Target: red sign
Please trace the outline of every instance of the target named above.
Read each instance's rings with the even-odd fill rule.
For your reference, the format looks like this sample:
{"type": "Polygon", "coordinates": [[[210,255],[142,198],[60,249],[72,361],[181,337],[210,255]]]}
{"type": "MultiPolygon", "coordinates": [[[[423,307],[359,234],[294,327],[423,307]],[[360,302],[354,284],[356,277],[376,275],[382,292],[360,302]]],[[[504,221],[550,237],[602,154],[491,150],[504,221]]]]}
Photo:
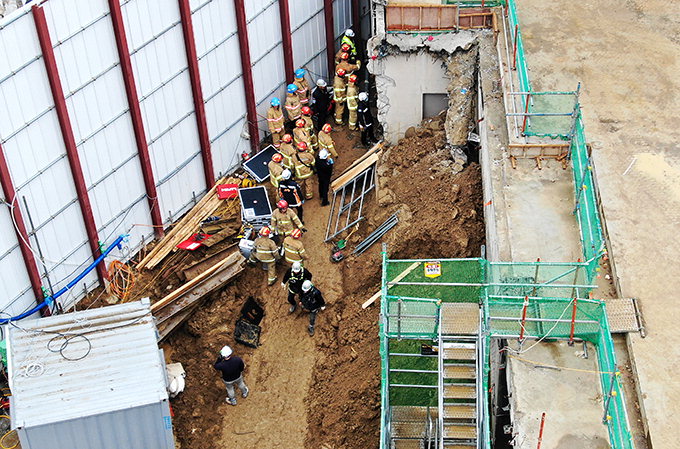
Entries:
{"type": "Polygon", "coordinates": [[[217,194],[219,199],[230,199],[238,197],[238,191],[239,185],[234,183],[230,184],[223,184],[217,186],[217,194]]]}

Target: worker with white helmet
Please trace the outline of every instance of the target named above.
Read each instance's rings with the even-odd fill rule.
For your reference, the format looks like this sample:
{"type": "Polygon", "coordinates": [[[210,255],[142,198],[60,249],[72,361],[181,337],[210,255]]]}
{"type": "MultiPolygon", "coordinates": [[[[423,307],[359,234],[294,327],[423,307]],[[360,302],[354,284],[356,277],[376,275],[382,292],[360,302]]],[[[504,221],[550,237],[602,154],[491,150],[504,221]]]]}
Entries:
{"type": "Polygon", "coordinates": [[[319,194],[321,201],[321,206],[325,206],[329,205],[328,192],[333,172],[334,161],[330,156],[329,150],[321,149],[318,154],[315,161],[315,167],[318,178],[319,190],[319,194]]]}
{"type": "Polygon", "coordinates": [[[358,124],[361,131],[361,141],[363,145],[367,147],[377,140],[374,135],[374,120],[369,106],[368,95],[366,92],[361,92],[358,97],[359,101],[357,110],[358,114],[358,124]]]}
{"type": "Polygon", "coordinates": [[[312,279],[312,273],[302,266],[301,262],[295,262],[285,273],[281,284],[282,288],[288,287],[288,297],[287,299],[290,304],[289,313],[293,313],[296,309],[296,296],[302,296],[302,285],[304,281],[308,281],[312,279]]]}
{"type": "Polygon", "coordinates": [[[310,336],[314,336],[314,327],[317,313],[322,310],[325,310],[325,301],[322,294],[319,289],[314,286],[310,280],[305,280],[302,285],[302,293],[300,303],[302,307],[310,313],[310,322],[308,329],[310,336]]]}
{"type": "Polygon", "coordinates": [[[213,365],[215,369],[221,372],[221,376],[227,391],[227,395],[226,402],[231,405],[236,406],[237,402],[235,396],[235,390],[234,386],[237,386],[241,392],[243,399],[249,395],[249,390],[244,381],[242,374],[246,367],[244,362],[240,357],[233,355],[233,349],[229,346],[224,346],[221,350],[216,362],[213,365]]]}
{"type": "MultiPolygon", "coordinates": [[[[304,197],[301,186],[293,179],[291,170],[285,170],[282,174],[282,179],[279,184],[278,195],[283,201],[287,203],[290,208],[295,208],[300,222],[297,226],[300,227],[303,225],[303,209],[304,197]]],[[[288,233],[293,230],[291,228],[288,233]]],[[[282,203],[280,201],[277,205],[282,203]]]]}
{"type": "Polygon", "coordinates": [[[351,28],[346,30],[341,41],[341,46],[345,44],[349,46],[349,52],[352,57],[356,58],[357,53],[356,48],[354,41],[355,33],[351,28]]]}
{"type": "Polygon", "coordinates": [[[333,95],[332,88],[329,93],[327,82],[323,79],[318,79],[315,87],[312,93],[312,107],[316,121],[316,130],[319,131],[326,122],[328,115],[332,108],[332,101],[333,95]]]}

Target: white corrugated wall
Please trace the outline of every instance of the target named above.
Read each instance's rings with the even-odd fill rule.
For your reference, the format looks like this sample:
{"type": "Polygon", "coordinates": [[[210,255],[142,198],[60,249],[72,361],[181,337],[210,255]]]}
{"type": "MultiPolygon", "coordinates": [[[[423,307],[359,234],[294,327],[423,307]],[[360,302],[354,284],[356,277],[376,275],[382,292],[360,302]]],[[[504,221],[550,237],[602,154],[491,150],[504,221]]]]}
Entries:
{"type": "MultiPolygon", "coordinates": [[[[115,250],[110,258],[129,258],[154,234],[107,0],[50,0],[43,3],[64,93],[101,244],[105,246],[122,233],[131,234],[122,251],[115,250]]],[[[17,193],[14,204],[21,206],[34,251],[38,240],[46,262],[37,264],[46,288],[45,270],[55,291],[63,286],[91,262],[92,258],[30,8],[35,2],[0,21],[0,46],[3,62],[0,66],[0,139],[17,193]]],[[[121,0],[121,7],[150,156],[158,192],[161,215],[165,223],[175,220],[193,205],[196,198],[206,191],[193,99],[177,0],[121,0]]],[[[215,178],[236,168],[242,152],[249,151],[243,82],[233,0],[190,0],[190,4],[215,178]]],[[[285,80],[278,0],[246,0],[246,10],[258,121],[262,139],[267,128],[264,118],[271,96],[285,96],[285,80]]],[[[309,69],[309,81],[327,77],[323,0],[290,0],[294,64],[309,69]]],[[[36,305],[13,226],[8,206],[0,214],[0,311],[15,315],[36,305]]],[[[339,37],[351,21],[351,0],[334,1],[335,34],[339,37]]],[[[67,307],[98,283],[94,271],[62,299],[67,307]]]]}

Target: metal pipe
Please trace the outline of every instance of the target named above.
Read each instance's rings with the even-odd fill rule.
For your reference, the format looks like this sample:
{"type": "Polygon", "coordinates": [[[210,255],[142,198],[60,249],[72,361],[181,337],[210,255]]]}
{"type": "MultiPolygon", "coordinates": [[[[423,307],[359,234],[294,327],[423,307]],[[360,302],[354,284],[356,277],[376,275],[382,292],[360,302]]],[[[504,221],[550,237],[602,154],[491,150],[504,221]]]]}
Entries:
{"type": "Polygon", "coordinates": [[[335,42],[335,28],[333,12],[333,0],[324,0],[324,17],[326,41],[327,65],[328,73],[331,74],[334,72],[335,42]]]}
{"type": "Polygon", "coordinates": [[[513,50],[512,69],[516,71],[516,64],[517,44],[518,32],[519,32],[518,28],[519,26],[517,23],[515,26],[515,35],[513,41],[513,50]]]}
{"type": "Polygon", "coordinates": [[[544,428],[546,414],[544,411],[542,414],[541,420],[539,433],[538,440],[537,449],[540,449],[542,441],[544,428]]]}
{"type": "Polygon", "coordinates": [[[250,142],[251,149],[254,154],[259,150],[259,130],[257,124],[258,120],[254,92],[254,84],[252,72],[246,16],[244,0],[234,0],[241,64],[244,86],[244,91],[250,142]]]}
{"type": "Polygon", "coordinates": [[[208,190],[215,184],[215,177],[209,136],[208,132],[206,115],[197,56],[191,11],[190,9],[189,0],[179,0],[179,7],[186,54],[188,65],[195,114],[202,157],[204,176],[208,190]]]}
{"type": "MultiPolygon", "coordinates": [[[[546,323],[566,323],[564,324],[572,323],[572,319],[563,319],[541,318],[531,318],[529,317],[524,320],[529,322],[546,323]]],[[[489,316],[489,319],[495,321],[517,321],[517,317],[493,316],[489,316]]],[[[599,322],[595,320],[575,320],[574,322],[581,324],[594,324],[599,325],[599,322]]]]}
{"type": "Polygon", "coordinates": [[[163,222],[161,217],[157,191],[155,185],[153,169],[150,159],[145,130],[137,93],[135,79],[128,48],[128,44],[119,0],[109,0],[109,5],[113,29],[123,77],[136,144],[143,176],[144,183],[149,205],[154,232],[157,238],[162,238],[164,234],[163,222]]]}
{"type": "Polygon", "coordinates": [[[574,342],[575,325],[576,321],[577,309],[577,303],[578,299],[575,297],[573,300],[573,305],[572,316],[571,321],[570,336],[568,344],[569,346],[573,346],[574,342]]]}
{"type": "Polygon", "coordinates": [[[522,311],[521,326],[520,331],[519,340],[521,343],[524,339],[525,328],[526,320],[527,309],[529,304],[529,300],[528,296],[525,296],[525,299],[523,305],[522,311]]]}
{"type": "Polygon", "coordinates": [[[52,295],[54,294],[54,290],[51,281],[48,270],[45,263],[45,260],[37,233],[36,233],[31,213],[25,196],[22,196],[22,199],[30,227],[31,227],[31,232],[28,236],[33,235],[38,253],[43,267],[43,274],[48,285],[49,289],[49,294],[52,295]]]}
{"type": "MultiPolygon", "coordinates": [[[[78,152],[58,70],[44,10],[41,6],[37,5],[32,7],[33,16],[51,91],[70,167],[91,251],[94,259],[98,259],[101,254],[97,230],[83,174],[78,152]]],[[[102,284],[107,277],[106,268],[101,264],[96,267],[99,280],[102,284]]]]}
{"type": "Polygon", "coordinates": [[[507,113],[506,116],[530,116],[528,117],[537,116],[573,116],[573,113],[569,112],[571,113],[507,113]]]}
{"type": "Polygon", "coordinates": [[[289,0],[278,0],[282,40],[284,65],[286,74],[285,77],[287,83],[292,83],[293,81],[294,63],[292,49],[293,48],[292,41],[292,34],[290,22],[289,4],[289,0]]]}

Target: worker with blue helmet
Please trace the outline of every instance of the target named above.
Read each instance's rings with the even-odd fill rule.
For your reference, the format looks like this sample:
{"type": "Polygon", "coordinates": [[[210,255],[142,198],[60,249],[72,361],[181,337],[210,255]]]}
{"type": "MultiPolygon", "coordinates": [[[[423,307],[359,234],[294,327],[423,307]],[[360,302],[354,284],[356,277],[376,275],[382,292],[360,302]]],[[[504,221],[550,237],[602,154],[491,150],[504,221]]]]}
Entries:
{"type": "Polygon", "coordinates": [[[283,112],[280,106],[281,104],[279,98],[275,97],[270,100],[271,106],[267,113],[268,128],[271,134],[273,144],[277,150],[280,148],[280,144],[281,138],[284,132],[284,117],[283,112]]]}
{"type": "Polygon", "coordinates": [[[273,99],[272,97],[270,104],[272,105],[270,106],[277,107],[281,105],[279,98],[275,97],[273,99]]]}
{"type": "Polygon", "coordinates": [[[287,87],[287,94],[285,103],[285,107],[287,114],[289,120],[294,122],[300,118],[301,114],[301,105],[300,100],[297,93],[298,87],[294,84],[289,84],[287,87]]]}
{"type": "Polygon", "coordinates": [[[297,94],[299,99],[302,106],[306,106],[309,105],[309,100],[311,92],[310,86],[305,77],[307,71],[303,68],[300,68],[294,71],[294,84],[297,88],[297,94]]]}

